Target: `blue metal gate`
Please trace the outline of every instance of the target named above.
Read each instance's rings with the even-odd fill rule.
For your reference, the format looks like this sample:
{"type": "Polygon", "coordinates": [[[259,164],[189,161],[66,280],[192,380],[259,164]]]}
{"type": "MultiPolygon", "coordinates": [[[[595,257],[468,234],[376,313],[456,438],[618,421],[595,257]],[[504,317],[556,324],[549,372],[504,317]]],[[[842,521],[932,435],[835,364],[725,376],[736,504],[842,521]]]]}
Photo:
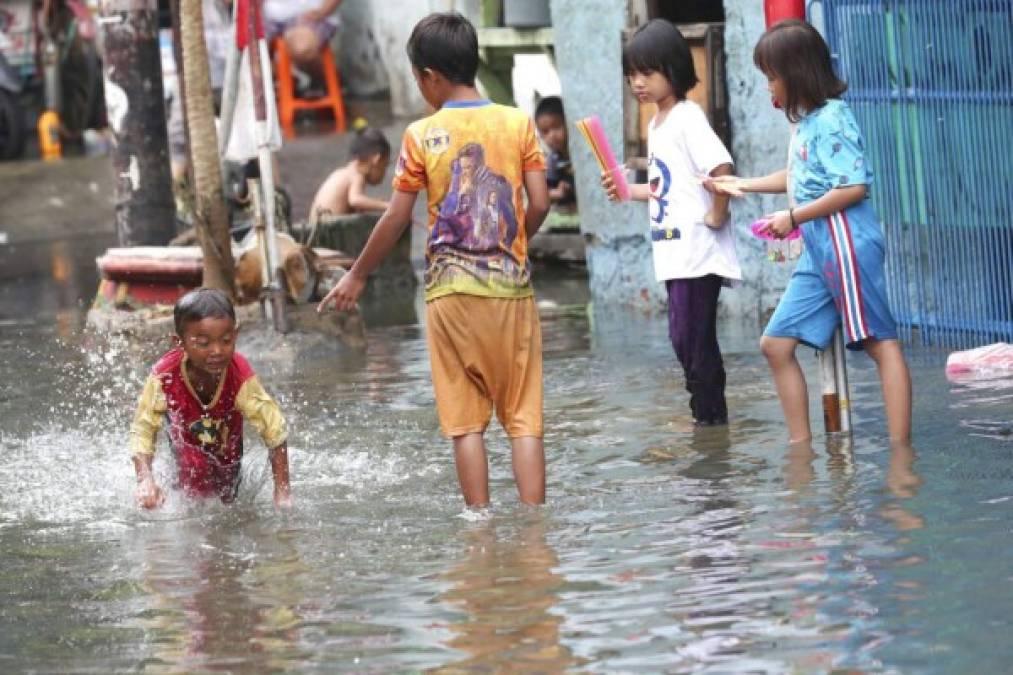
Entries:
{"type": "Polygon", "coordinates": [[[1013,0],[816,0],[810,10],[822,6],[824,29],[840,74],[850,84],[846,95],[865,135],[876,177],[871,193],[887,233],[889,293],[895,314],[909,340],[915,328],[922,343],[964,348],[1000,340],[1013,341],[1013,0]]]}

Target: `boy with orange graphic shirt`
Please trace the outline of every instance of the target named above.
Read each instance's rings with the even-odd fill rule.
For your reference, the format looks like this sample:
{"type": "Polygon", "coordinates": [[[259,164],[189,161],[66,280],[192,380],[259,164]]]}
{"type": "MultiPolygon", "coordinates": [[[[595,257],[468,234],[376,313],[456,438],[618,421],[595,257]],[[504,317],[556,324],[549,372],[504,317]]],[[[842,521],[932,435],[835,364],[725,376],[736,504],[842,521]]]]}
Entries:
{"type": "Polygon", "coordinates": [[[545,491],[542,407],[542,364],[540,327],[530,279],[527,243],[543,222],[549,206],[544,163],[531,120],[519,110],[483,100],[474,86],[479,57],[475,28],[458,13],[434,13],[417,23],[407,44],[418,89],[437,112],[411,125],[405,134],[393,184],[394,196],[353,267],[320,303],[318,311],[333,301],[339,311],[354,307],[365,286],[366,279],[396,243],[409,221],[418,192],[427,191],[429,220],[425,282],[427,335],[441,432],[453,440],[457,471],[464,499],[470,507],[489,503],[487,456],[483,436],[494,411],[511,440],[513,469],[522,503],[543,504],[545,491]]]}

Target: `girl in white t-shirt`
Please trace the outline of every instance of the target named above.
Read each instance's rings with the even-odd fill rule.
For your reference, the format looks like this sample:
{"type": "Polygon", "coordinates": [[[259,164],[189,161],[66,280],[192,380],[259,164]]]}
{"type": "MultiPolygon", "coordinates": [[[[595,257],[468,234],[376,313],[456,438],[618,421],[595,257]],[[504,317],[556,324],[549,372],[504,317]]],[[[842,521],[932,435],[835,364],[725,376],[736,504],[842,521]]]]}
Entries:
{"type": "MultiPolygon", "coordinates": [[[[656,278],[667,285],[669,332],[674,350],[684,369],[694,423],[701,425],[726,424],[725,373],[716,334],[717,303],[722,285],[742,278],[728,221],[728,196],[711,194],[701,185],[701,176],[729,175],[733,170],[730,155],[711,128],[703,111],[685,95],[698,82],[689,45],[673,24],[657,18],[638,29],[623,50],[623,67],[632,91],[641,103],[654,102],[659,110],[650,123],[648,137],[648,183],[631,186],[631,198],[649,202],[650,229],[656,278]]],[[[604,174],[602,182],[612,200],[618,199],[611,176],[604,174]]]]}

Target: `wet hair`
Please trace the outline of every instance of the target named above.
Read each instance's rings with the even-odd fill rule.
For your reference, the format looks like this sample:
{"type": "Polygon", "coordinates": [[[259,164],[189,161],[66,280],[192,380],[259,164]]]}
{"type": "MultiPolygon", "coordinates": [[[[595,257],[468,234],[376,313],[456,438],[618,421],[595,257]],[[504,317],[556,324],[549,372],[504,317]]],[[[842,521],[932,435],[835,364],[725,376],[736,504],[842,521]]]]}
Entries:
{"type": "Polygon", "coordinates": [[[534,117],[536,120],[544,115],[557,115],[561,118],[565,118],[563,104],[561,98],[557,96],[550,96],[540,100],[536,107],[534,117]]]}
{"type": "Polygon", "coordinates": [[[838,98],[847,90],[847,84],[838,78],[833,71],[829,47],[817,30],[805,22],[795,19],[778,22],[764,33],[754,48],[753,59],[756,66],[768,77],[776,77],[783,81],[786,99],[781,104],[789,121],[796,122],[810,111],[822,106],[828,99],[838,98]]]}
{"type": "Polygon", "coordinates": [[[382,131],[372,127],[365,127],[358,131],[350,147],[350,154],[352,158],[364,161],[376,155],[380,155],[389,158],[391,149],[388,141],[382,131]]]}
{"type": "Polygon", "coordinates": [[[207,318],[229,318],[235,323],[236,317],[232,302],[226,294],[218,289],[206,288],[198,288],[183,295],[175,304],[173,315],[176,334],[181,337],[189,324],[207,318]]]}
{"type": "Polygon", "coordinates": [[[699,81],[697,77],[689,45],[685,38],[673,24],[663,19],[653,19],[636,30],[623,49],[623,71],[625,76],[637,73],[659,72],[669,81],[677,100],[684,100],[686,95],[699,81]]]}
{"type": "Polygon", "coordinates": [[[407,51],[411,64],[416,70],[421,71],[428,68],[441,74],[454,84],[473,86],[478,66],[478,42],[475,28],[464,16],[456,12],[432,13],[419,21],[414,28],[407,44],[407,51]]]}

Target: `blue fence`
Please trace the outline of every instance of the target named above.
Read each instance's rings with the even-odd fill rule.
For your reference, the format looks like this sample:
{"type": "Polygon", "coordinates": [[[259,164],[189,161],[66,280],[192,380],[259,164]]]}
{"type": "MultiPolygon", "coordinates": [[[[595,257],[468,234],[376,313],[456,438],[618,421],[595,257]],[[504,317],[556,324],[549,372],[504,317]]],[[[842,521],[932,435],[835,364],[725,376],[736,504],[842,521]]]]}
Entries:
{"type": "Polygon", "coordinates": [[[894,311],[909,340],[914,332],[923,343],[963,348],[1000,340],[1013,341],[1013,0],[814,0],[810,12],[821,9],[825,32],[839,71],[850,86],[845,96],[854,110],[865,135],[875,174],[873,198],[887,235],[889,292],[894,311]]]}

